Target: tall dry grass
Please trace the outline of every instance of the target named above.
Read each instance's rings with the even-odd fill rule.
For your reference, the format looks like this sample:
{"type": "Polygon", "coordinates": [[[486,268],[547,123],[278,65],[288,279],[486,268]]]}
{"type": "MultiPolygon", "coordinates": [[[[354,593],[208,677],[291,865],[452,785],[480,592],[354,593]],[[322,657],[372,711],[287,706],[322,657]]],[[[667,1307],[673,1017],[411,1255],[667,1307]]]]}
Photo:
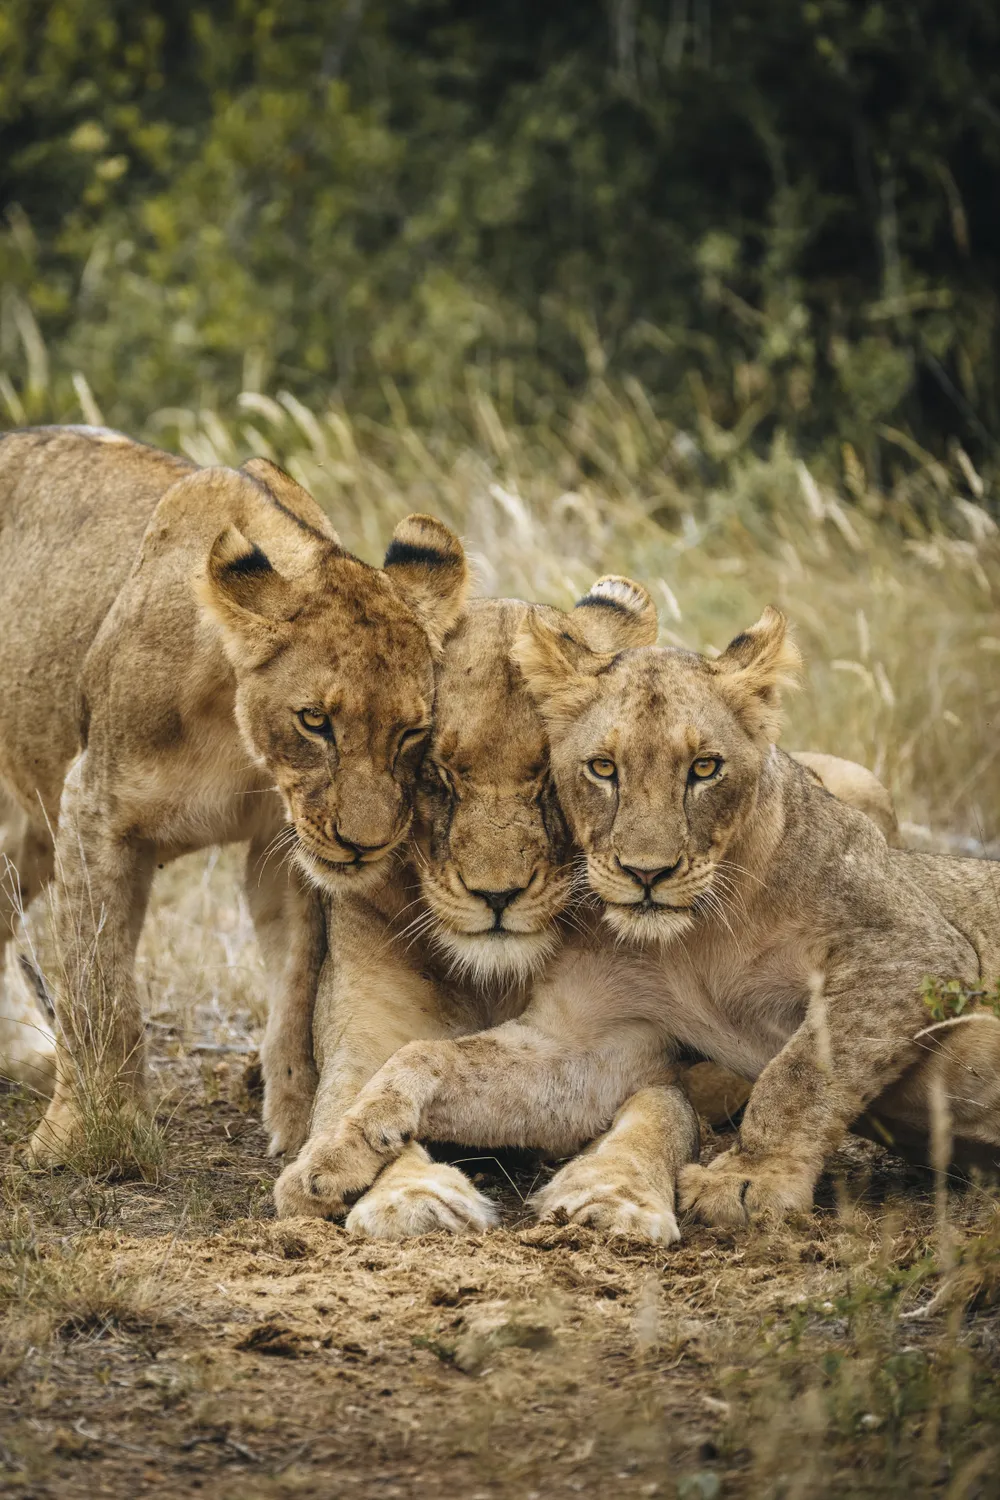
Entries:
{"type": "Polygon", "coordinates": [[[716,650],[772,601],[789,614],[807,659],[806,690],[790,703],[786,741],[865,762],[892,787],[912,839],[930,828],[975,853],[1000,841],[1000,536],[982,480],[961,448],[943,465],[896,433],[902,463],[888,490],[871,486],[855,454],[845,445],[842,475],[817,477],[777,438],[765,458],[705,418],[698,434],[679,432],[658,418],[638,385],[616,392],[597,382],[566,420],[515,426],[486,391],[470,385],[461,423],[446,419],[433,437],[415,428],[397,397],[391,426],[357,421],[339,407],[312,412],[291,397],[244,392],[234,413],[164,410],[152,416],[151,430],[201,463],[235,463],[251,452],[277,459],[328,509],[347,544],[376,559],[394,523],[410,509],[433,511],[458,528],[468,542],[481,590],[568,604],[598,572],[632,574],[650,585],[660,609],[663,642],[716,650]]]}

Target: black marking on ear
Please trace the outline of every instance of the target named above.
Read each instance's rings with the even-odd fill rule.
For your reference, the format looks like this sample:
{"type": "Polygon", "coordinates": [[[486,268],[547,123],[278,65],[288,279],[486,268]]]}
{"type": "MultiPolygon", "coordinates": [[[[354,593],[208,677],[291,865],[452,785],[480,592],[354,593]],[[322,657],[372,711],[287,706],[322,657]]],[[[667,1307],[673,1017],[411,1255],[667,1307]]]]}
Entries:
{"type": "Polygon", "coordinates": [[[78,733],[80,748],[86,750],[88,745],[91,715],[90,705],[86,695],[81,693],[78,705],[78,733]]]}
{"type": "Polygon", "coordinates": [[[258,545],[253,544],[250,551],[237,557],[224,565],[224,571],[230,575],[245,576],[274,571],[270,560],[258,545]]]}
{"type": "Polygon", "coordinates": [[[631,608],[617,599],[604,595],[596,595],[589,593],[576,602],[575,608],[594,607],[600,607],[610,609],[622,615],[635,618],[636,613],[635,608],[631,608]]]}
{"type": "Polygon", "coordinates": [[[749,646],[753,644],[751,635],[746,632],[741,632],[729,642],[726,650],[738,654],[749,646]]]}
{"type": "Polygon", "coordinates": [[[390,542],[384,558],[383,567],[388,568],[395,565],[418,565],[431,568],[444,567],[453,567],[460,561],[454,556],[430,547],[425,547],[394,539],[390,542]]]}

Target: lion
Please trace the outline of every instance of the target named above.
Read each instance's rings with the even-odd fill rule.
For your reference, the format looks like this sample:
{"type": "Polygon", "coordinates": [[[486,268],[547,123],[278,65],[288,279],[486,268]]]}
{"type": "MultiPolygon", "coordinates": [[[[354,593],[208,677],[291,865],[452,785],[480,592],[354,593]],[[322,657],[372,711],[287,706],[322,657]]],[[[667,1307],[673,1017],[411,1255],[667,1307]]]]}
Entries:
{"type": "MultiPolygon", "coordinates": [[[[559,954],[593,923],[570,878],[571,840],[552,784],[546,728],[511,654],[528,618],[537,619],[583,650],[614,654],[656,638],[656,612],[646,592],[626,579],[601,578],[569,615],[515,601],[473,600],[439,663],[434,729],[422,770],[413,867],[399,874],[394,889],[362,903],[337,899],[331,922],[331,961],[321,980],[314,1038],[322,1078],[309,1142],[298,1161],[286,1168],[275,1192],[280,1213],[334,1214],[346,1207],[342,1196],[325,1197],[323,1164],[340,1121],[381,1063],[410,1040],[440,1040],[537,1013],[559,954]]],[[[651,1187],[650,1163],[678,1146],[661,1177],[675,1172],[697,1139],[696,1120],[676,1087],[669,1058],[657,1040],[650,1058],[654,1078],[626,1105],[607,1137],[562,1171],[534,1202],[540,1214],[569,1216],[612,1232],[669,1241],[678,1235],[671,1191],[651,1187]]],[[[493,1218],[490,1206],[454,1168],[433,1163],[422,1147],[412,1141],[347,1215],[348,1228],[391,1238],[438,1228],[485,1227],[493,1218]]],[[[556,1155],[577,1149],[588,1133],[560,1135],[560,1092],[540,1085],[529,1122],[516,1089],[490,1120],[465,1121],[453,1138],[476,1145],[533,1145],[556,1155]]],[[[722,1119],[741,1105],[750,1089],[731,1073],[702,1064],[684,1076],[685,1091],[722,1119]]],[[[895,826],[891,798],[874,776],[849,762],[805,754],[819,771],[829,765],[841,792],[885,808],[895,826]]],[[[565,1038],[573,1036],[572,984],[551,1002],[568,1006],[565,1038]]],[[[591,1134],[599,1135],[618,1106],[591,1117],[591,1134]]]]}
{"type": "Polygon", "coordinates": [[[314,1077],[310,1029],[316,979],[326,943],[321,891],[362,890],[379,880],[408,838],[417,768],[431,722],[434,657],[464,607],[468,567],[455,534],[433,518],[412,515],[398,525],[380,571],[346,553],[324,512],[293,479],[265,459],[252,459],[241,469],[203,468],[103,429],[45,428],[12,433],[0,440],[0,681],[0,784],[20,808],[3,851],[19,878],[0,887],[0,957],[22,908],[54,877],[58,1031],[55,1091],[32,1145],[39,1159],[70,1160],[92,1111],[131,1118],[144,1108],[144,1052],[133,959],[156,867],[209,844],[247,840],[246,890],[274,993],[262,1050],[270,1150],[297,1150],[305,1135],[314,1077]]]}

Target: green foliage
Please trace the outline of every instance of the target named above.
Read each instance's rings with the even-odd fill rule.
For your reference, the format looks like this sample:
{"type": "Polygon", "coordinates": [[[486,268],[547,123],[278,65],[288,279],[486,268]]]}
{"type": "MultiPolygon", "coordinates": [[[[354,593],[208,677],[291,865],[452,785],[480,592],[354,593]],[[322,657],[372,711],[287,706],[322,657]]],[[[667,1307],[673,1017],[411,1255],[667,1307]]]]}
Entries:
{"type": "Polygon", "coordinates": [[[381,419],[398,389],[417,424],[457,423],[470,369],[509,420],[550,422],[596,377],[639,380],[670,420],[690,428],[709,421],[766,447],[780,428],[839,467],[844,442],[872,480],[902,453],[892,434],[902,429],[934,451],[957,439],[980,467],[996,460],[1000,407],[996,377],[998,228],[991,200],[1000,149],[1000,12],[987,0],[849,5],[843,0],[719,0],[712,8],[622,0],[595,5],[454,0],[286,0],[281,7],[226,0],[208,7],[185,0],[9,0],[0,14],[0,361],[28,418],[74,411],[73,372],[82,371],[108,419],[135,428],[160,404],[213,405],[266,384],[314,400],[335,396],[381,419]]]}
{"type": "Polygon", "coordinates": [[[944,981],[932,976],[925,976],[921,988],[921,996],[932,1020],[939,1023],[976,1013],[990,1013],[1000,1021],[1000,979],[990,989],[971,989],[957,979],[944,981]]]}

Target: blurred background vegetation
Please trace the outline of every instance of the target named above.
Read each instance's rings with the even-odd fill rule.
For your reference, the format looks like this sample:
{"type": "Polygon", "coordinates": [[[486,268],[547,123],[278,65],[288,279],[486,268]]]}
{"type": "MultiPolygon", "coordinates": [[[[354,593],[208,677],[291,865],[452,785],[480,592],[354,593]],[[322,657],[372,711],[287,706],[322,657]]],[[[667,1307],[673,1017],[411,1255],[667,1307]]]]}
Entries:
{"type": "Polygon", "coordinates": [[[993,0],[603,0],[493,0],[209,0],[5,0],[0,13],[0,364],[27,417],[75,412],[74,373],[82,373],[108,421],[135,429],[159,406],[223,406],[242,389],[275,388],[382,417],[398,396],[417,425],[467,424],[470,380],[489,391],[506,423],[564,418],[595,378],[640,384],[658,414],[684,434],[665,459],[725,460],[730,449],[703,438],[717,429],[764,452],[779,430],[827,471],[855,463],[878,485],[914,460],[912,443],[944,460],[958,443],[979,472],[995,466],[1000,436],[997,285],[1000,268],[1000,11],[993,0]]]}
{"type": "Polygon", "coordinates": [[[330,510],[346,541],[373,559],[405,510],[435,510],[464,532],[484,589],[567,603],[600,571],[630,571],[654,586],[666,640],[714,650],[772,600],[790,612],[807,653],[813,689],[793,706],[793,738],[865,761],[890,782],[909,825],[949,830],[975,849],[1000,840],[1000,488],[1000,9],[994,0],[547,0],[281,0],[4,0],[0,8],[0,426],[54,420],[106,421],[207,462],[237,463],[251,451],[282,461],[330,510]]]}

